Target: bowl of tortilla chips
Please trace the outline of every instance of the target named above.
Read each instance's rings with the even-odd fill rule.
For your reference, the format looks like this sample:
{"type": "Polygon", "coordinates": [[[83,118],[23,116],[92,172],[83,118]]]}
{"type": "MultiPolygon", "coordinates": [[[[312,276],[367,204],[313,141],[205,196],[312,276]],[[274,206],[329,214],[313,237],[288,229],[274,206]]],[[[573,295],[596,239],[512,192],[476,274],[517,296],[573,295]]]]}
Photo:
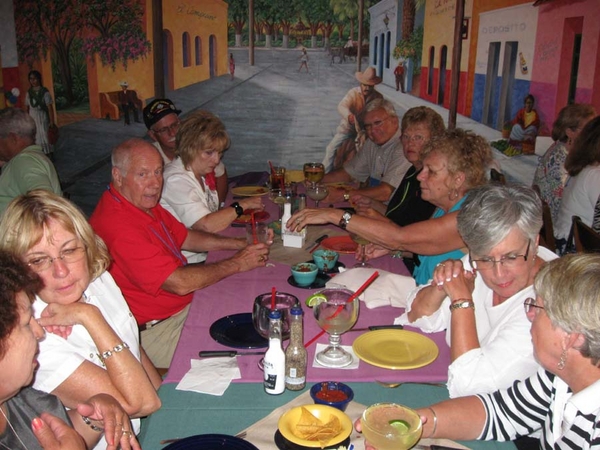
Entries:
{"type": "Polygon", "coordinates": [[[326,448],[340,443],[347,439],[352,432],[353,427],[351,419],[343,412],[338,409],[326,405],[314,404],[295,407],[291,409],[282,415],[278,423],[278,428],[282,436],[291,443],[305,447],[316,448],[326,448]]]}

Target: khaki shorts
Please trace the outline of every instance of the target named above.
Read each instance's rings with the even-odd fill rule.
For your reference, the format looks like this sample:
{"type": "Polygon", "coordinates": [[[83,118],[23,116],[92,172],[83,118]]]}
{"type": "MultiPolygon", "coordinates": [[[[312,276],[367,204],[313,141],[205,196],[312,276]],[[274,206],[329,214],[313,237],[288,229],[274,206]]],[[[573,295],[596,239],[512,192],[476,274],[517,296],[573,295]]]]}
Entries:
{"type": "Polygon", "coordinates": [[[167,319],[140,333],[140,338],[142,346],[150,359],[156,368],[163,369],[169,368],[174,353],[184,324],[189,311],[190,304],[181,311],[167,319]]]}

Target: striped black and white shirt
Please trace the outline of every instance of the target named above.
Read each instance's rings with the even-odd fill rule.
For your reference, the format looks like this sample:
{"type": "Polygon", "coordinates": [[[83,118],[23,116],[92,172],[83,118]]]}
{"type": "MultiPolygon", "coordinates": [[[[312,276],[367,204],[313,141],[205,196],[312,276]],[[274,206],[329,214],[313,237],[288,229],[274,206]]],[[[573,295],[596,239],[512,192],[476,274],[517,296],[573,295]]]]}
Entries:
{"type": "Polygon", "coordinates": [[[537,374],[522,381],[516,381],[510,388],[493,393],[477,396],[483,401],[487,414],[486,424],[479,439],[505,441],[537,431],[541,431],[540,449],[578,449],[600,449],[600,380],[580,392],[573,394],[567,384],[557,376],[540,368],[537,374]]]}

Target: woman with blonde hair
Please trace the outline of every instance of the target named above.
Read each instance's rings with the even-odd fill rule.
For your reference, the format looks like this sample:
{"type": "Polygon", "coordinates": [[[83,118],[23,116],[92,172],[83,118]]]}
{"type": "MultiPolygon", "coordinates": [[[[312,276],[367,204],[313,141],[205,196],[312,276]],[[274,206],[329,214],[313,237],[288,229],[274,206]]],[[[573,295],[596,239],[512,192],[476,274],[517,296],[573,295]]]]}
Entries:
{"type": "MultiPolygon", "coordinates": [[[[213,169],[219,164],[223,154],[230,146],[230,139],[221,120],[209,111],[198,111],[188,116],[181,124],[176,139],[176,158],[165,167],[163,191],[160,204],[188,228],[214,233],[225,229],[247,209],[261,210],[265,208],[261,197],[251,197],[240,200],[220,209],[213,169]]],[[[190,262],[200,262],[206,260],[206,253],[183,252],[190,262]]]]}
{"type": "MultiPolygon", "coordinates": [[[[40,343],[39,368],[33,385],[36,389],[56,395],[67,407],[72,408],[95,394],[104,393],[112,395],[132,418],[143,417],[157,410],[161,406],[156,390],[161,382],[161,378],[139,344],[139,332],[135,321],[116,283],[106,270],[110,263],[110,258],[104,242],[95,234],[81,212],[69,201],[45,190],[34,190],[11,201],[0,222],[0,247],[17,255],[44,281],[44,287],[39,291],[33,306],[35,319],[48,331],[46,338],[40,343]]],[[[139,418],[132,421],[135,433],[139,432],[139,418]]]]}

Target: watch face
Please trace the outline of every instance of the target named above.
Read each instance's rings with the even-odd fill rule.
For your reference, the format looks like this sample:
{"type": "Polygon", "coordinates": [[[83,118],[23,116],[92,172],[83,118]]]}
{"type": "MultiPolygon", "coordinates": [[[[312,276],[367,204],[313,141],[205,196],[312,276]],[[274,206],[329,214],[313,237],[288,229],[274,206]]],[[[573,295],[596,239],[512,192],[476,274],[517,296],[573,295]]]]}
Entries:
{"type": "Polygon", "coordinates": [[[347,222],[351,219],[352,215],[350,212],[345,212],[342,217],[344,220],[345,221],[347,222]]]}

